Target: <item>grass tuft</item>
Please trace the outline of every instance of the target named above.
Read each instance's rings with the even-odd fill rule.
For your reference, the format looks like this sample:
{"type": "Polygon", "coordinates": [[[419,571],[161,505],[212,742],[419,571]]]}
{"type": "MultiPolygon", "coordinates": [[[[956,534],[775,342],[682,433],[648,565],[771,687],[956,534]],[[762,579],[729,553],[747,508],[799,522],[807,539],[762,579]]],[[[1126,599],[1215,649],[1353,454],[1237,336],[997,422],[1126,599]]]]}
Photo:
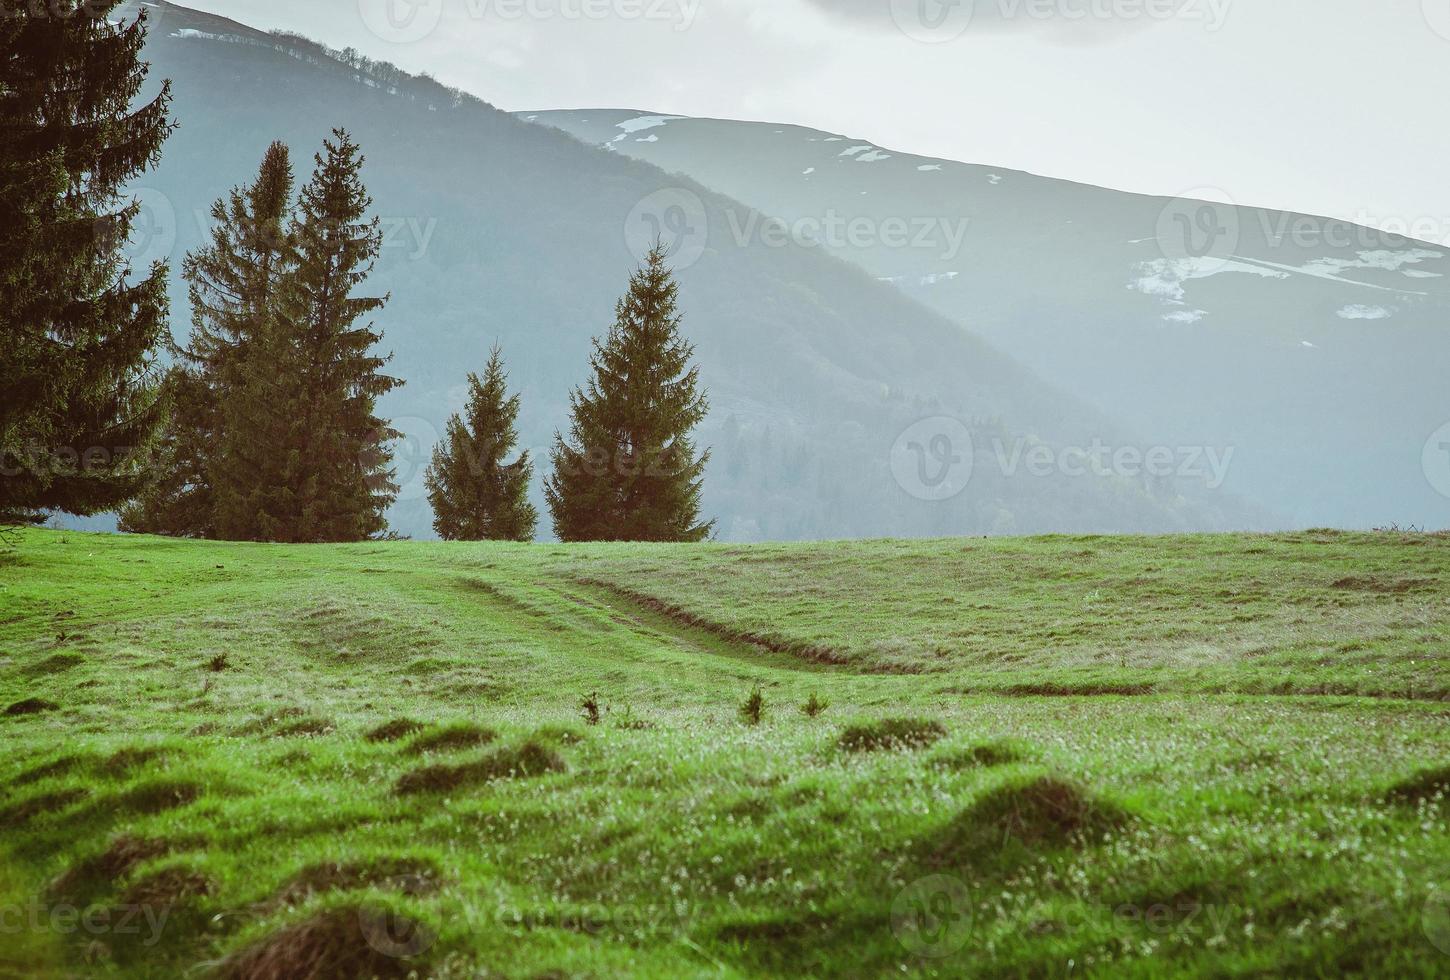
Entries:
{"type": "Polygon", "coordinates": [[[426,732],[414,740],[408,747],[407,754],[418,755],[434,752],[447,752],[479,747],[497,740],[497,734],[494,730],[469,723],[457,723],[426,732]]]}
{"type": "Polygon", "coordinates": [[[1436,768],[1426,769],[1394,784],[1387,795],[1394,802],[1416,804],[1426,801],[1437,800],[1443,801],[1450,797],[1450,765],[1436,768]]]}
{"type": "Polygon", "coordinates": [[[15,717],[24,716],[58,710],[60,706],[53,702],[38,698],[28,698],[9,705],[4,712],[4,716],[15,717]]]}
{"type": "Polygon", "coordinates": [[[218,971],[219,980],[337,980],[341,978],[364,977],[379,980],[403,980],[423,965],[417,958],[406,959],[392,954],[409,949],[425,949],[431,945],[430,930],[413,919],[392,913],[380,906],[346,906],[325,910],[270,935],[225,959],[218,971]]]}
{"type": "Polygon", "coordinates": [[[807,700],[802,704],[801,709],[803,714],[810,718],[815,718],[821,715],[829,708],[829,701],[821,699],[816,692],[812,692],[807,700]]]}
{"type": "Polygon", "coordinates": [[[368,742],[393,742],[401,740],[420,731],[425,727],[422,723],[407,718],[398,718],[382,724],[367,732],[365,737],[368,742]]]}
{"type": "Polygon", "coordinates": [[[931,761],[935,764],[952,771],[962,771],[977,768],[987,768],[1008,765],[1030,761],[1035,758],[1035,754],[1029,747],[1012,740],[999,740],[975,744],[962,750],[945,753],[931,761]]]}
{"type": "Polygon", "coordinates": [[[1103,801],[1076,784],[1046,774],[1012,779],[985,794],[960,813],[930,845],[930,859],[938,866],[966,867],[994,857],[1022,859],[1044,848],[1060,848],[1121,827],[1129,820],[1126,812],[1113,803],[1103,801]]]}
{"type": "Polygon", "coordinates": [[[741,721],[746,725],[755,726],[761,723],[765,710],[765,701],[762,690],[757,686],[752,691],[750,695],[740,705],[738,710],[741,721]]]}
{"type": "Polygon", "coordinates": [[[45,814],[61,811],[90,796],[89,790],[82,788],[69,788],[38,795],[0,810],[0,827],[13,828],[23,827],[36,817],[45,814]]]}
{"type": "Polygon", "coordinates": [[[155,780],[140,784],[121,794],[115,801],[114,805],[123,811],[144,815],[155,814],[186,806],[200,798],[203,792],[202,788],[194,782],[175,780],[155,780]]]}
{"type": "Polygon", "coordinates": [[[76,863],[52,882],[47,892],[54,898],[76,904],[83,904],[98,893],[109,888],[133,869],[144,862],[168,853],[172,845],[164,840],[141,838],[126,833],[114,839],[105,851],[76,863]]]}
{"type": "Polygon", "coordinates": [[[555,750],[534,741],[528,741],[517,747],[503,748],[478,761],[457,765],[431,765],[405,773],[397,782],[395,790],[399,795],[411,795],[424,793],[440,793],[505,778],[528,778],[567,771],[567,766],[555,750]]]}
{"type": "Polygon", "coordinates": [[[838,740],[839,747],[848,752],[890,751],[918,749],[929,746],[947,735],[944,725],[934,720],[903,718],[893,718],[852,725],[844,730],[838,740]]]}
{"type": "Polygon", "coordinates": [[[398,891],[411,896],[430,895],[439,889],[441,874],[433,861],[411,858],[385,857],[366,861],[328,862],[310,865],[297,872],[279,891],[269,905],[273,907],[302,905],[317,895],[375,887],[398,891]]]}

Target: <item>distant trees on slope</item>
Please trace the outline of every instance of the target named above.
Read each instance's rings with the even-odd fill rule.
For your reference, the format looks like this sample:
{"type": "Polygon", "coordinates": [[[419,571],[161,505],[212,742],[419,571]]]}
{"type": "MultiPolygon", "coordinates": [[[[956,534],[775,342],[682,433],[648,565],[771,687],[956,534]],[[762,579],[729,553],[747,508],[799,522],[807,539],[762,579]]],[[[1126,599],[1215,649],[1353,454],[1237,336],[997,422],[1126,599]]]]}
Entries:
{"type": "Polygon", "coordinates": [[[115,1],[83,4],[61,16],[27,13],[8,0],[0,26],[0,321],[0,522],[30,522],[49,509],[88,515],[112,509],[134,495],[148,478],[142,461],[165,411],[151,367],[154,351],[167,331],[166,264],[159,262],[136,277],[122,254],[140,205],[120,203],[121,186],[154,164],[171,129],[169,82],[152,101],[132,111],[147,70],[139,57],[145,38],[144,17],[126,26],[108,23],[115,1]]]}

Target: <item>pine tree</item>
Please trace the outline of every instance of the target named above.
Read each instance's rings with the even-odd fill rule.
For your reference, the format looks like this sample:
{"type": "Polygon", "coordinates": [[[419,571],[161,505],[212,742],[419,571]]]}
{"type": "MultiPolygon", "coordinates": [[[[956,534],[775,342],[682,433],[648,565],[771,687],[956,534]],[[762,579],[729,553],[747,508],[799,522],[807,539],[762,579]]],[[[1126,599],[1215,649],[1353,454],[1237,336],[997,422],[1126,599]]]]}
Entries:
{"type": "Polygon", "coordinates": [[[470,396],[465,419],[455,414],[448,423],[445,439],[435,448],[425,481],[435,516],[434,529],[444,540],[533,540],[538,514],[526,497],[534,466],[525,450],[514,463],[503,462],[517,444],[516,424],[520,407],[518,395],[509,396],[500,347],[494,346],[482,381],[472,372],[468,377],[470,396]]]}
{"type": "Polygon", "coordinates": [[[694,348],[680,336],[676,281],[665,264],[666,252],[659,244],[631,278],[629,292],[616,306],[616,320],[603,343],[596,339],[591,359],[594,375],[585,389],[577,389],[571,396],[572,422],[569,440],[558,434],[551,456],[554,471],[544,489],[560,540],[700,541],[710,535],[714,522],[700,522],[701,477],[710,453],[697,455],[689,433],[707,415],[707,399],[698,390],[698,368],[689,365],[694,348]]]}
{"type": "Polygon", "coordinates": [[[129,24],[109,23],[116,1],[58,5],[0,1],[0,233],[0,520],[36,520],[45,509],[89,514],[107,510],[134,496],[149,479],[145,462],[166,407],[151,372],[151,356],[167,330],[166,267],[162,262],[134,275],[121,250],[139,213],[139,202],[122,203],[119,188],[154,164],[173,125],[168,121],[169,83],[147,105],[131,110],[147,72],[139,57],[146,33],[144,16],[129,24]]]}
{"type": "Polygon", "coordinates": [[[184,266],[192,309],[192,335],[184,347],[171,344],[174,364],[165,384],[173,405],[159,457],[160,479],[141,499],[122,513],[124,530],[182,536],[246,538],[259,537],[254,502],[260,488],[272,487],[281,472],[274,455],[258,437],[279,410],[269,392],[244,390],[250,357],[263,364],[276,361],[279,352],[273,349],[280,296],[296,261],[287,226],[294,178],[287,147],[278,141],[268,148],[255,182],[212,204],[210,243],[187,256],[184,266]]]}
{"type": "Polygon", "coordinates": [[[379,221],[365,218],[372,203],[359,177],[365,158],[346,132],[338,129],[315,158],[316,171],[302,192],[296,226],[297,265],[280,323],[289,334],[278,355],[287,358],[279,375],[276,364],[258,364],[256,381],[279,377],[290,383],[277,402],[293,406],[279,445],[285,469],[281,482],[291,496],[284,508],[268,510],[270,539],[294,541],[350,541],[376,537],[386,530],[384,512],[397,496],[390,443],[402,435],[376,414],[376,400],[403,382],[380,372],[390,358],[372,353],[382,335],[360,320],[385,306],[388,297],[354,297],[352,292],[369,276],[381,246],[379,221]]]}

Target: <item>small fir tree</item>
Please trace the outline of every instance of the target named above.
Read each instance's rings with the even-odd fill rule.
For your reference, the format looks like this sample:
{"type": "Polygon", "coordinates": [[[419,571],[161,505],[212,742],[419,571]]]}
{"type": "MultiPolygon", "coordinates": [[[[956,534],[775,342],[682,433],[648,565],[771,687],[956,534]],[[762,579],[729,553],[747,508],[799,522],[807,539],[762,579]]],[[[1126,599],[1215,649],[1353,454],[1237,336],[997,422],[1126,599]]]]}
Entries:
{"type": "Polygon", "coordinates": [[[471,372],[468,377],[470,395],[464,418],[455,414],[449,421],[445,438],[435,448],[425,481],[434,513],[434,529],[444,540],[533,540],[538,514],[526,497],[534,468],[526,450],[512,463],[505,462],[517,443],[516,425],[520,407],[520,397],[508,393],[501,351],[494,346],[482,380],[471,372]]]}
{"type": "Polygon", "coordinates": [[[707,399],[699,389],[698,369],[690,364],[694,348],[681,336],[676,283],[659,244],[632,277],[628,293],[616,306],[616,321],[603,342],[596,340],[591,362],[595,374],[585,388],[573,392],[570,439],[558,434],[551,456],[554,472],[544,487],[556,534],[564,541],[620,540],[685,542],[703,540],[710,535],[714,523],[700,520],[701,477],[710,453],[696,453],[690,434],[707,413],[707,399]]]}

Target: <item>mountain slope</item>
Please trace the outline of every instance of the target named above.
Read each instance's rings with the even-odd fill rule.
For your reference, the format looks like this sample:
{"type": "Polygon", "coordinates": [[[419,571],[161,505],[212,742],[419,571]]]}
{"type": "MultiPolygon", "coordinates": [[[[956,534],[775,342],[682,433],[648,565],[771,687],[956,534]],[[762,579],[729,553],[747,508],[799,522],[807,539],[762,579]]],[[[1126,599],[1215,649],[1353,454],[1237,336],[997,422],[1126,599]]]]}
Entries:
{"type": "Polygon", "coordinates": [[[1140,196],[997,168],[914,156],[834,134],[794,126],[671,117],[633,110],[584,109],[520,113],[588,141],[678,172],[754,205],[968,328],[1065,389],[1156,442],[1234,449],[1229,486],[1305,524],[1366,525],[1394,522],[1445,525],[1450,506],[1426,481],[1420,458],[1428,437],[1450,419],[1445,377],[1450,356],[1450,249],[1338,221],[1260,209],[1140,196]],[[887,241],[886,222],[935,229],[902,245],[887,241]],[[853,238],[839,225],[862,220],[867,233],[853,238]]]}
{"type": "MultiPolygon", "coordinates": [[[[525,401],[520,431],[537,456],[566,419],[568,390],[587,376],[590,337],[606,331],[646,234],[676,225],[676,201],[698,202],[708,236],[681,242],[682,308],[715,409],[699,440],[715,450],[704,503],[726,539],[870,536],[1060,530],[1164,530],[1244,525],[1261,519],[1230,497],[1148,476],[1041,476],[990,465],[992,439],[1010,448],[1035,440],[1057,448],[1125,438],[1102,417],[1045,385],[1013,360],[847,264],[805,248],[737,247],[725,230],[748,210],[697,185],[510,116],[467,96],[385,66],[350,63],[304,39],[266,35],[218,17],[164,4],[147,50],[155,78],[173,79],[180,128],[141,195],[149,211],[175,219],[145,248],[178,258],[202,239],[208,204],[232,185],[250,179],[269,140],[289,142],[299,172],[331,126],[347,126],[367,154],[365,178],[388,236],[372,287],[393,294],[379,324],[406,387],[383,403],[409,438],[399,459],[404,495],[393,515],[395,529],[427,535],[430,522],[419,476],[431,444],[463,397],[465,371],[480,368],[497,339],[525,401]],[[976,435],[977,462],[965,493],[936,500],[893,469],[893,449],[914,422],[940,415],[976,435]]],[[[950,444],[930,432],[922,445],[945,446],[944,461],[965,458],[965,436],[953,429],[950,444]]],[[[184,288],[174,288],[177,332],[188,322],[184,288]]]]}

